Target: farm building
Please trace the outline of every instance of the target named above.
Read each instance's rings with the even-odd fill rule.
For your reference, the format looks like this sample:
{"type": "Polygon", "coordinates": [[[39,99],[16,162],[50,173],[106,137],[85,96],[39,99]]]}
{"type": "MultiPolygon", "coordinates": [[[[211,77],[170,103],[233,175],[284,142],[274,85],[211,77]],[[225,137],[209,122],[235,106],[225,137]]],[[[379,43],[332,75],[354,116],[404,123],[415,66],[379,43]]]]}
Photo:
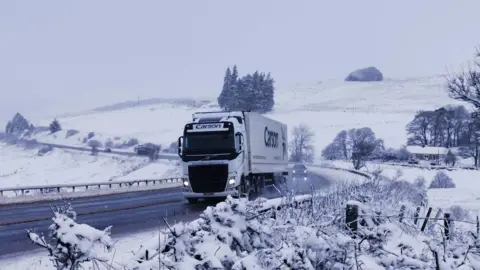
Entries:
{"type": "Polygon", "coordinates": [[[445,155],[448,151],[448,149],[444,147],[420,146],[406,146],[407,150],[411,153],[413,157],[419,160],[433,161],[437,160],[440,161],[444,160],[445,155]]]}

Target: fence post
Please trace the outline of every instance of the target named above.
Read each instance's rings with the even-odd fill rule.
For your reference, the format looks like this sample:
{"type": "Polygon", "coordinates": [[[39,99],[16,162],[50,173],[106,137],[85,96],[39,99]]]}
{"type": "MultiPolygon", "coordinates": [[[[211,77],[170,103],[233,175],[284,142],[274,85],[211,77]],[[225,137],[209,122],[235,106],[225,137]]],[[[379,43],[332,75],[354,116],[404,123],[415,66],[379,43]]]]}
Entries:
{"type": "Polygon", "coordinates": [[[358,205],[354,204],[347,204],[346,207],[346,224],[348,229],[355,235],[358,229],[358,205]]]}
{"type": "Polygon", "coordinates": [[[405,204],[404,206],[403,204],[400,209],[399,220],[401,222],[403,221],[404,215],[406,208],[405,204]]]}
{"type": "Polygon", "coordinates": [[[429,207],[427,214],[421,228],[421,232],[424,232],[426,226],[428,222],[428,220],[432,211],[432,207],[429,207]]]}
{"type": "Polygon", "coordinates": [[[445,213],[444,216],[444,231],[446,239],[449,240],[450,238],[451,229],[451,225],[452,221],[450,217],[450,213],[445,213]]]}
{"type": "Polygon", "coordinates": [[[420,212],[421,208],[421,207],[418,206],[416,209],[416,212],[414,214],[414,224],[417,225],[420,212]]]}
{"type": "Polygon", "coordinates": [[[429,231],[433,231],[433,230],[441,215],[442,211],[443,210],[439,209],[436,214],[434,218],[432,223],[430,223],[429,227],[429,231]]]}
{"type": "Polygon", "coordinates": [[[149,253],[148,248],[145,252],[145,259],[148,260],[149,260],[149,253]]]}

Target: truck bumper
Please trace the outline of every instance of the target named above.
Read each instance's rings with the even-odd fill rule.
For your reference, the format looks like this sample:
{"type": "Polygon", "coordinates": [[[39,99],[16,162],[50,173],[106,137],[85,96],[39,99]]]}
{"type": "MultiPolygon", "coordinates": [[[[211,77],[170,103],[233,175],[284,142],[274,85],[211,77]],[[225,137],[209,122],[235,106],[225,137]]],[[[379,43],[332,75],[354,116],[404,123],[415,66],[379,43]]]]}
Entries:
{"type": "Polygon", "coordinates": [[[231,196],[238,196],[238,191],[236,190],[232,190],[228,191],[213,193],[203,193],[185,192],[186,191],[182,192],[182,193],[185,198],[215,198],[231,196]]]}

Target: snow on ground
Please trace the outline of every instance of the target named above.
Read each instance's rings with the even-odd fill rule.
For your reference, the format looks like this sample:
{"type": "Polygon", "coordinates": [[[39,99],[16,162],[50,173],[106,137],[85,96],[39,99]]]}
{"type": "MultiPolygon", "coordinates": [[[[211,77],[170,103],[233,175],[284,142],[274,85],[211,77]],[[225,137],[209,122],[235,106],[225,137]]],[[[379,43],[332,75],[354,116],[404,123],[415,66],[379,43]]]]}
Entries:
{"type": "Polygon", "coordinates": [[[42,185],[73,184],[95,182],[105,182],[111,180],[138,180],[136,177],[143,179],[154,179],[171,177],[176,169],[175,163],[163,160],[153,164],[149,162],[148,158],[136,157],[130,157],[100,154],[96,156],[91,156],[88,152],[84,152],[71,150],[55,149],[42,156],[37,155],[39,149],[23,149],[16,146],[0,143],[0,188],[42,185]]]}
{"type": "MultiPolygon", "coordinates": [[[[476,213],[480,213],[480,170],[472,170],[457,169],[453,170],[442,170],[451,177],[456,185],[456,188],[450,189],[429,189],[428,192],[429,202],[432,206],[444,209],[457,205],[476,213]]],[[[418,177],[422,176],[426,181],[426,185],[428,188],[436,173],[440,171],[435,169],[407,167],[383,164],[367,164],[368,171],[372,172],[377,169],[381,169],[383,175],[391,179],[397,176],[400,171],[401,175],[399,179],[412,182],[418,177]]],[[[341,168],[352,169],[352,164],[347,162],[339,161],[323,163],[326,164],[341,168]]],[[[362,169],[362,171],[367,171],[366,169],[362,169]]]]}
{"type": "MultiPolygon", "coordinates": [[[[432,109],[449,104],[460,103],[449,98],[444,90],[444,76],[433,76],[420,78],[397,80],[389,80],[375,83],[329,81],[307,86],[297,86],[290,88],[276,90],[274,112],[266,115],[288,124],[290,129],[302,122],[310,125],[316,134],[316,152],[319,153],[333,138],[340,130],[366,126],[371,127],[378,136],[384,139],[387,146],[398,147],[406,142],[405,126],[412,120],[415,112],[421,109],[432,109]]],[[[56,138],[46,132],[37,134],[36,138],[40,141],[63,143],[71,145],[83,145],[83,139],[88,132],[95,132],[95,138],[103,142],[117,138],[118,143],[135,137],[142,142],[153,142],[167,147],[181,135],[184,124],[191,119],[193,112],[216,110],[216,98],[219,92],[213,91],[207,95],[211,102],[193,106],[186,103],[162,102],[130,107],[124,105],[122,109],[98,111],[67,117],[58,118],[65,130],[70,129],[79,130],[79,134],[66,139],[64,133],[59,133],[56,138]]],[[[41,123],[35,123],[45,126],[53,119],[46,119],[41,123]]],[[[205,98],[206,93],[199,93],[205,98]]],[[[193,101],[196,97],[190,97],[193,101]]]]}

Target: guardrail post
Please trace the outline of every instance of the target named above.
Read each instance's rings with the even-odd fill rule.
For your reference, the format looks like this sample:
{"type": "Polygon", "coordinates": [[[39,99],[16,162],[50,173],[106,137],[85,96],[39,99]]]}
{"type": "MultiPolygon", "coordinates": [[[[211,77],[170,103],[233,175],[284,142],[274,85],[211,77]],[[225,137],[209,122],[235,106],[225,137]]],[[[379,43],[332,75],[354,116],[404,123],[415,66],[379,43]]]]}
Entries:
{"type": "Polygon", "coordinates": [[[85,189],[88,190],[88,185],[87,186],[86,184],[85,189]]]}
{"type": "Polygon", "coordinates": [[[109,188],[112,188],[112,184],[109,184],[109,188]]]}
{"type": "Polygon", "coordinates": [[[101,185],[99,183],[98,188],[101,189],[101,185]]]}
{"type": "Polygon", "coordinates": [[[72,191],[75,192],[75,186],[72,186],[72,191]]]}
{"type": "Polygon", "coordinates": [[[24,189],[22,189],[21,192],[22,195],[24,195],[24,189]]]}
{"type": "MultiPolygon", "coordinates": [[[[0,196],[3,196],[3,190],[0,190],[0,196]]],[[[477,218],[478,220],[478,217],[477,218]]]]}
{"type": "Polygon", "coordinates": [[[60,189],[62,188],[58,187],[57,188],[57,192],[60,193],[60,189]]]}

